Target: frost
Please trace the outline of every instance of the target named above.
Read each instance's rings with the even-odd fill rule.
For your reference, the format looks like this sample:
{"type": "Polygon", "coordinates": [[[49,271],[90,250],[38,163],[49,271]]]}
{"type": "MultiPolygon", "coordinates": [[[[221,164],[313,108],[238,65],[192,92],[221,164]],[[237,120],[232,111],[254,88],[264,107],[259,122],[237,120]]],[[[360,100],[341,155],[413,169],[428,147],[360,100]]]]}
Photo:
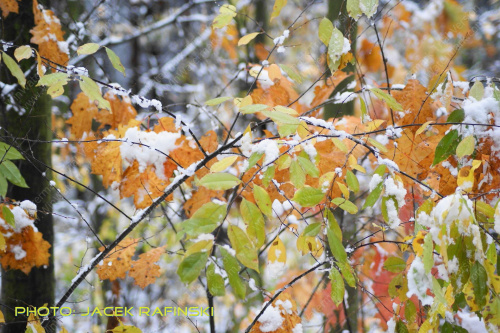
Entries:
{"type": "Polygon", "coordinates": [[[197,242],[204,241],[209,240],[207,241],[214,240],[214,235],[212,234],[201,234],[192,242],[197,242]]]}
{"type": "Polygon", "coordinates": [[[52,180],[49,181],[50,186],[55,186],[56,184],[56,182],[52,180]]]}
{"type": "Polygon", "coordinates": [[[379,174],[374,174],[369,184],[369,190],[372,191],[381,183],[383,179],[382,178],[379,174]]]}
{"type": "Polygon", "coordinates": [[[28,212],[29,215],[34,215],[37,211],[37,205],[29,200],[23,200],[19,205],[21,208],[28,212]]]}
{"type": "Polygon", "coordinates": [[[396,208],[393,200],[387,200],[386,203],[387,212],[388,220],[388,225],[391,229],[395,229],[396,228],[401,224],[401,219],[400,221],[398,211],[396,208]]]}
{"type": "Polygon", "coordinates": [[[387,323],[388,328],[386,332],[389,333],[394,333],[395,331],[396,325],[396,321],[395,323],[394,318],[391,318],[387,323]]]}
{"type": "Polygon", "coordinates": [[[250,278],[249,281],[249,285],[250,289],[254,291],[258,291],[258,288],[256,287],[255,280],[252,278],[250,278]]]}
{"type": "Polygon", "coordinates": [[[405,205],[405,197],[407,192],[404,186],[401,182],[397,182],[397,185],[394,181],[394,178],[390,177],[384,181],[385,195],[388,196],[395,196],[396,199],[398,204],[398,207],[401,208],[405,205]]]}
{"type": "Polygon", "coordinates": [[[11,247],[11,251],[14,255],[16,260],[20,260],[26,257],[26,251],[24,251],[21,245],[15,245],[11,247]]]}
{"type": "Polygon", "coordinates": [[[395,128],[391,125],[389,125],[386,129],[386,136],[391,139],[396,139],[401,137],[403,132],[402,128],[395,128]]]}
{"type": "Polygon", "coordinates": [[[236,256],[236,251],[233,249],[228,245],[224,245],[223,247],[230,255],[235,256],[236,256]]]}
{"type": "Polygon", "coordinates": [[[37,231],[36,227],[34,226],[34,222],[28,215],[24,209],[18,206],[14,206],[11,210],[14,216],[15,224],[15,230],[16,232],[20,232],[23,228],[30,226],[36,231],[37,231]]]}
{"type": "Polygon", "coordinates": [[[280,152],[277,144],[275,140],[266,139],[256,144],[258,145],[254,145],[252,149],[252,153],[263,153],[265,154],[264,165],[272,164],[279,156],[280,152]]]}
{"type": "Polygon", "coordinates": [[[334,97],[334,102],[332,103],[339,104],[347,103],[353,100],[357,97],[357,94],[353,92],[347,91],[345,92],[341,93],[343,94],[337,93],[334,97]]]}
{"type": "Polygon", "coordinates": [[[292,333],[303,333],[303,328],[301,323],[297,323],[299,324],[296,324],[294,328],[292,329],[292,333]]]}

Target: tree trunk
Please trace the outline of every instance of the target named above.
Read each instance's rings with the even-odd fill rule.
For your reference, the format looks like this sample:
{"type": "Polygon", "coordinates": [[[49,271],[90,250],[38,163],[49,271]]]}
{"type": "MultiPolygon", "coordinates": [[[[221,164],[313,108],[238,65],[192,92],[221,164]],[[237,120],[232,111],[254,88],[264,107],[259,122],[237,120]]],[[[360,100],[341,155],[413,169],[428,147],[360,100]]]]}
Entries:
{"type": "MultiPolygon", "coordinates": [[[[2,307],[7,324],[3,328],[3,333],[18,332],[24,332],[26,325],[26,317],[14,316],[14,310],[16,306],[25,307],[29,305],[40,307],[47,303],[49,307],[54,305],[54,299],[55,281],[53,259],[53,247],[50,247],[49,265],[38,268],[34,267],[28,275],[18,270],[2,271],[2,289],[1,293],[2,307]]],[[[38,209],[37,219],[35,225],[42,234],[44,239],[53,246],[54,236],[52,213],[52,192],[42,172],[45,172],[46,179],[51,179],[51,172],[39,163],[33,161],[33,157],[46,165],[51,166],[51,144],[38,142],[21,142],[16,144],[25,155],[26,159],[17,164],[29,188],[21,188],[10,184],[7,196],[17,201],[29,200],[35,203],[38,209]]],[[[27,79],[28,82],[24,91],[18,88],[15,101],[27,111],[22,116],[14,110],[7,111],[5,101],[1,103],[1,110],[0,125],[4,136],[13,135],[11,142],[4,140],[8,143],[14,143],[15,138],[23,138],[33,140],[48,141],[52,140],[51,123],[51,100],[41,88],[35,86],[36,80],[32,77],[27,79]]],[[[30,36],[29,31],[34,24],[32,1],[21,1],[19,5],[19,14],[11,13],[3,22],[2,36],[4,40],[11,41],[17,45],[24,45],[29,44],[30,36]]],[[[2,70],[1,81],[13,83],[13,78],[5,72],[5,66],[2,70]]],[[[56,328],[52,328],[46,332],[53,332],[56,328]]]]}

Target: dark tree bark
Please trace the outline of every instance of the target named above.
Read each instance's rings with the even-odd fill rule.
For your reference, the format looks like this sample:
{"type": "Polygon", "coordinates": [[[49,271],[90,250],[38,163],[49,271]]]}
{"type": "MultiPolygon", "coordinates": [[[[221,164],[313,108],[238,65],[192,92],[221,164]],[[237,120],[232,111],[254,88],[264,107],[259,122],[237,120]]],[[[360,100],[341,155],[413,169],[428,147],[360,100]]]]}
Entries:
{"type": "MultiPolygon", "coordinates": [[[[26,89],[19,88],[15,93],[15,101],[27,111],[21,115],[15,110],[7,111],[5,100],[0,103],[0,123],[2,135],[6,137],[12,135],[11,140],[5,140],[6,143],[15,144],[25,156],[25,160],[19,162],[18,166],[29,187],[24,189],[10,184],[7,196],[15,201],[29,200],[37,204],[38,215],[35,225],[42,234],[44,239],[53,245],[54,235],[52,213],[52,192],[47,181],[42,172],[50,179],[52,173],[34,159],[51,166],[51,144],[34,142],[22,141],[15,142],[15,138],[24,138],[34,140],[50,141],[52,137],[51,126],[51,100],[41,88],[35,86],[37,77],[29,77],[27,81],[26,89]]],[[[29,305],[40,307],[46,304],[53,307],[54,299],[55,281],[53,259],[53,250],[51,246],[49,264],[45,267],[33,268],[28,275],[19,270],[2,270],[2,280],[1,303],[7,322],[3,329],[3,333],[18,332],[24,332],[26,325],[26,317],[14,317],[14,307],[19,306],[25,307],[29,305]]],[[[32,1],[26,1],[19,2],[19,14],[12,13],[3,21],[1,35],[3,40],[11,41],[16,45],[28,45],[31,37],[29,31],[34,25],[32,1]]],[[[13,79],[2,66],[0,74],[1,81],[13,83],[13,79]]],[[[26,60],[22,65],[26,71],[26,60]]],[[[46,332],[56,331],[54,327],[46,332]]]]}

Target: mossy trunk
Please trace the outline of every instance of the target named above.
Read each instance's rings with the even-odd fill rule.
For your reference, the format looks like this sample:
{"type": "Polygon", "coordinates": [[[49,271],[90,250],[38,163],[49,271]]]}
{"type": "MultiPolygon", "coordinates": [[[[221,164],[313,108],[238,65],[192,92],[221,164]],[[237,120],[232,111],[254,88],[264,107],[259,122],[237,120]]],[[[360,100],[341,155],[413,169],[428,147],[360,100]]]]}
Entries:
{"type": "MultiPolygon", "coordinates": [[[[35,86],[37,77],[28,77],[26,89],[19,88],[15,91],[14,98],[15,104],[24,108],[25,112],[20,114],[15,108],[7,109],[8,99],[4,99],[0,104],[0,124],[5,143],[14,144],[28,157],[17,164],[29,188],[21,188],[10,184],[7,195],[10,199],[18,201],[29,200],[35,203],[38,209],[37,219],[35,225],[42,234],[44,239],[53,246],[54,240],[54,234],[52,214],[52,192],[46,179],[42,174],[44,171],[47,179],[51,179],[51,172],[43,164],[51,166],[51,100],[41,88],[35,86]]],[[[54,296],[55,282],[53,259],[53,247],[51,247],[49,265],[32,269],[28,275],[18,270],[2,270],[1,310],[5,315],[6,323],[3,327],[3,333],[18,332],[25,332],[27,317],[21,316],[14,317],[14,308],[30,306],[40,307],[46,304],[53,306],[55,302],[54,296]]],[[[24,45],[29,44],[30,37],[29,30],[33,27],[34,23],[32,8],[32,1],[26,0],[19,3],[19,14],[11,13],[2,23],[2,38],[6,41],[11,41],[16,45],[24,45]]],[[[10,83],[16,82],[3,66],[0,70],[0,81],[10,83]]],[[[23,71],[30,67],[27,61],[23,61],[23,71]]],[[[55,327],[48,328],[47,332],[55,332],[55,327]]]]}

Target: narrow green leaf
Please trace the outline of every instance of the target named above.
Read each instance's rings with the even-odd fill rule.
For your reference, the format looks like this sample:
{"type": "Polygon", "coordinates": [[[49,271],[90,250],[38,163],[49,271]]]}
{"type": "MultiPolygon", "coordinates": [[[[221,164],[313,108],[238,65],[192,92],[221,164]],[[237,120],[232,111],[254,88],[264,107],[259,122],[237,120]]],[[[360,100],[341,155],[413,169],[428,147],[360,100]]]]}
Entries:
{"type": "Polygon", "coordinates": [[[358,211],[358,209],[356,205],[350,201],[343,198],[337,197],[338,198],[334,198],[331,202],[333,203],[345,211],[351,214],[356,214],[358,211]]]}
{"type": "Polygon", "coordinates": [[[317,236],[321,229],[322,224],[320,223],[322,222],[316,222],[318,223],[314,223],[310,224],[306,227],[302,233],[302,236],[307,237],[313,237],[317,236]]]}
{"type": "Polygon", "coordinates": [[[6,178],[13,184],[20,187],[27,188],[29,187],[26,183],[15,164],[8,160],[4,160],[0,165],[0,173],[6,178]]]}
{"type": "Polygon", "coordinates": [[[311,162],[309,158],[301,157],[303,156],[298,156],[297,160],[302,167],[304,171],[312,177],[319,177],[320,173],[318,168],[311,162]]]}
{"type": "Polygon", "coordinates": [[[238,110],[240,113],[245,114],[252,114],[254,113],[263,111],[269,108],[269,106],[268,105],[260,104],[252,104],[243,107],[238,110]]]}
{"type": "Polygon", "coordinates": [[[266,216],[270,217],[274,216],[272,214],[272,203],[269,195],[266,190],[261,187],[257,185],[254,185],[253,192],[255,200],[257,204],[260,209],[266,216]]]}
{"type": "Polygon", "coordinates": [[[215,266],[212,262],[208,267],[206,273],[208,288],[212,296],[224,296],[225,294],[225,286],[223,277],[215,272],[215,266]]]}
{"type": "Polygon", "coordinates": [[[91,101],[97,101],[100,108],[104,108],[111,112],[111,107],[109,101],[105,100],[102,96],[101,91],[99,87],[95,81],[86,76],[81,76],[81,80],[79,84],[81,89],[87,96],[91,101]]]}
{"type": "Polygon", "coordinates": [[[362,208],[363,209],[367,208],[368,207],[372,207],[381,195],[383,188],[383,182],[380,182],[374,189],[374,190],[370,192],[368,196],[367,196],[364,204],[362,208]]]}
{"type": "Polygon", "coordinates": [[[17,149],[3,142],[0,142],[0,160],[9,160],[24,159],[17,149]]]}
{"type": "Polygon", "coordinates": [[[433,245],[432,236],[429,232],[425,237],[424,239],[423,250],[423,261],[425,272],[428,274],[431,270],[434,265],[433,249],[433,245]]]}
{"type": "Polygon", "coordinates": [[[248,169],[249,169],[256,165],[257,162],[261,159],[264,154],[259,152],[255,152],[251,154],[248,160],[248,169]]]}
{"type": "Polygon", "coordinates": [[[42,77],[41,77],[36,86],[48,86],[48,87],[56,85],[63,85],[67,84],[69,77],[70,76],[66,73],[58,72],[59,73],[47,74],[42,77]]]}
{"type": "Polygon", "coordinates": [[[406,268],[406,263],[402,258],[396,257],[390,257],[385,260],[383,268],[387,270],[388,271],[395,273],[399,273],[405,270],[406,268]]]}
{"type": "Polygon", "coordinates": [[[329,277],[331,281],[331,296],[332,300],[337,306],[343,302],[345,291],[345,287],[344,282],[340,273],[335,267],[332,267],[330,271],[329,277]]]}
{"type": "Polygon", "coordinates": [[[15,61],[15,60],[10,57],[7,53],[3,52],[2,53],[2,59],[6,66],[14,77],[15,77],[22,88],[25,88],[26,83],[26,79],[24,74],[20,67],[19,66],[15,61]]]}
{"type": "Polygon", "coordinates": [[[346,263],[337,262],[337,266],[339,267],[340,271],[346,282],[350,287],[355,288],[356,288],[356,280],[354,274],[354,272],[352,268],[348,262],[346,263]]]}
{"type": "Polygon", "coordinates": [[[290,66],[283,64],[279,64],[279,67],[287,74],[289,78],[296,82],[297,84],[301,84],[304,80],[302,76],[293,68],[290,66]]]}
{"type": "Polygon", "coordinates": [[[325,215],[328,221],[328,226],[329,228],[338,239],[342,242],[343,237],[342,232],[338,223],[334,215],[329,208],[325,210],[325,215]]]}
{"type": "Polygon", "coordinates": [[[470,279],[473,286],[475,299],[476,302],[480,308],[484,307],[486,304],[486,296],[488,292],[488,288],[487,284],[488,278],[485,268],[477,261],[471,266],[470,275],[470,279]]]}
{"type": "Polygon", "coordinates": [[[328,241],[330,248],[331,251],[336,260],[342,263],[347,263],[347,254],[344,247],[339,239],[333,232],[331,229],[327,229],[327,233],[328,241]]]}
{"type": "Polygon", "coordinates": [[[352,192],[357,193],[359,190],[359,183],[357,178],[352,171],[348,170],[347,169],[346,176],[346,182],[349,188],[352,192]]]}
{"type": "Polygon", "coordinates": [[[328,43],[328,55],[330,60],[329,63],[330,69],[333,73],[337,69],[339,65],[339,61],[343,51],[344,47],[344,37],[341,31],[334,27],[332,31],[330,39],[328,43]]]}
{"type": "Polygon", "coordinates": [[[404,111],[403,108],[400,103],[396,101],[393,96],[392,96],[381,90],[377,88],[371,88],[370,91],[374,93],[376,97],[386,102],[390,108],[397,112],[404,111]]]}
{"type": "Polygon", "coordinates": [[[468,135],[470,136],[465,137],[458,145],[456,149],[456,153],[459,158],[470,155],[474,152],[475,146],[475,140],[473,135],[468,135]]]}
{"type": "Polygon", "coordinates": [[[78,55],[87,54],[92,54],[96,52],[97,52],[100,47],[99,44],[93,43],[88,43],[83,45],[82,44],[79,48],[78,46],[77,53],[78,55]]]}
{"type": "Polygon", "coordinates": [[[332,23],[329,19],[325,17],[321,21],[319,25],[318,35],[320,40],[326,45],[324,46],[328,46],[334,27],[332,23]]]}
{"type": "Polygon", "coordinates": [[[360,8],[360,0],[347,0],[346,8],[349,15],[351,17],[355,20],[358,20],[362,15],[363,14],[360,8]]]}
{"type": "Polygon", "coordinates": [[[483,98],[485,90],[484,89],[483,83],[480,81],[476,81],[470,90],[469,95],[478,101],[479,101],[483,98]]]}
{"type": "Polygon", "coordinates": [[[244,299],[246,295],[246,287],[239,275],[240,267],[235,257],[232,256],[227,250],[222,247],[219,247],[222,257],[224,268],[228,276],[229,283],[233,289],[234,293],[241,299],[244,299]]]}
{"type": "Polygon", "coordinates": [[[227,190],[232,188],[240,184],[242,181],[235,176],[231,174],[227,173],[212,173],[206,175],[201,179],[199,180],[199,184],[209,189],[216,190],[227,190]]]}
{"type": "Polygon", "coordinates": [[[433,166],[448,158],[451,154],[455,153],[460,140],[459,134],[457,130],[451,130],[441,139],[436,148],[434,159],[432,165],[433,166]]]}
{"type": "Polygon", "coordinates": [[[225,216],[227,205],[220,205],[212,202],[208,202],[201,207],[195,212],[191,218],[185,221],[181,225],[183,230],[188,236],[195,237],[201,234],[211,233],[219,224],[225,216]]]}
{"type": "Polygon", "coordinates": [[[250,237],[253,241],[256,248],[260,248],[265,242],[265,236],[266,238],[265,229],[265,223],[264,218],[261,212],[257,206],[251,202],[243,198],[240,205],[240,209],[243,220],[247,226],[247,232],[250,237]]]}
{"type": "Polygon", "coordinates": [[[3,174],[0,174],[0,196],[5,197],[7,192],[8,186],[8,184],[6,179],[3,174]]]}
{"type": "Polygon", "coordinates": [[[275,165],[269,165],[263,175],[262,179],[262,183],[264,187],[270,186],[269,185],[270,181],[274,178],[275,172],[275,165]]]}
{"type": "Polygon", "coordinates": [[[205,105],[209,106],[213,106],[218,105],[226,101],[233,99],[234,98],[226,96],[224,97],[220,97],[212,99],[209,100],[205,102],[205,105]]]}
{"type": "Polygon", "coordinates": [[[125,76],[126,76],[125,71],[125,69],[121,62],[119,57],[116,54],[116,53],[109,48],[106,47],[105,49],[109,59],[111,62],[114,68],[120,72],[125,76]]]}
{"type": "Polygon", "coordinates": [[[305,185],[306,176],[304,171],[300,165],[298,161],[292,161],[290,167],[290,179],[293,185],[297,188],[301,188],[305,185]]]}
{"type": "Polygon", "coordinates": [[[239,261],[245,266],[259,272],[258,254],[256,249],[247,235],[242,229],[234,225],[230,225],[228,228],[228,236],[230,240],[231,244],[233,248],[236,252],[236,256],[239,261]]]}
{"type": "Polygon", "coordinates": [[[177,272],[182,282],[188,284],[197,279],[200,274],[202,270],[205,266],[209,255],[209,253],[205,252],[197,252],[183,259],[178,268],[177,272]]]}
{"type": "Polygon", "coordinates": [[[2,208],[3,217],[5,221],[13,227],[15,227],[15,219],[13,214],[9,208],[5,205],[3,205],[2,208]]]}
{"type": "Polygon", "coordinates": [[[285,113],[278,111],[263,111],[262,114],[263,114],[271,119],[276,123],[279,125],[298,125],[300,124],[300,120],[286,113],[285,113]]]}
{"type": "Polygon", "coordinates": [[[463,109],[456,109],[449,115],[446,122],[449,123],[460,123],[464,121],[465,117],[465,113],[463,109]]]}
{"type": "Polygon", "coordinates": [[[315,206],[321,202],[326,195],[319,189],[308,186],[304,186],[304,187],[298,190],[295,194],[292,200],[296,202],[303,207],[311,207],[315,206]]]}

